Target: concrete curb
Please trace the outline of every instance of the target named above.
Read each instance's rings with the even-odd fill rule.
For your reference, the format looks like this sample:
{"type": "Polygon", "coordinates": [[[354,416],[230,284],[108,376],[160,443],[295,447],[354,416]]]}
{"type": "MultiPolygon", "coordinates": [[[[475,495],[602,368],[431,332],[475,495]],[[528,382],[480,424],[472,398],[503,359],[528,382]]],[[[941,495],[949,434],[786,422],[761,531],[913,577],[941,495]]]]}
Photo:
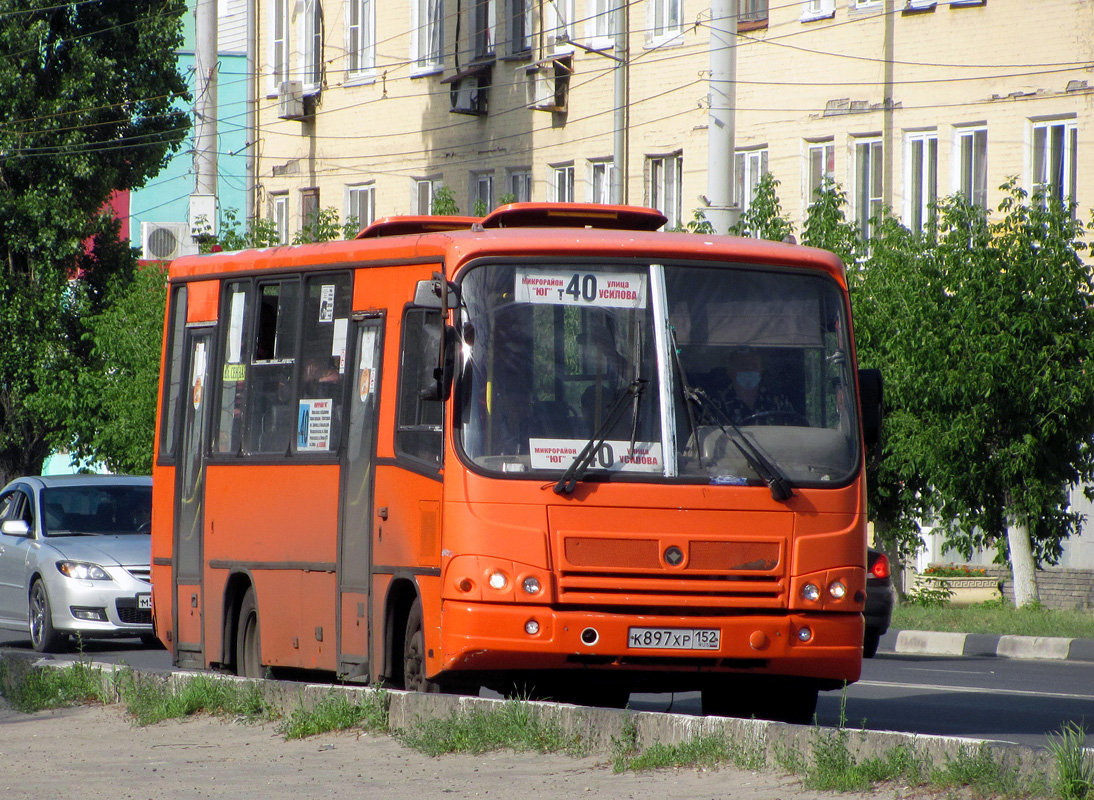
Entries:
{"type": "Polygon", "coordinates": [[[976,634],[906,630],[891,630],[882,637],[878,652],[888,652],[903,655],[954,656],[982,656],[1034,660],[1057,660],[1094,662],[1094,640],[1066,638],[976,634]]]}
{"type": "MultiPolygon", "coordinates": [[[[675,745],[703,736],[723,736],[747,753],[763,754],[770,769],[778,769],[790,753],[798,753],[805,764],[814,757],[816,747],[829,745],[836,737],[858,763],[872,757],[884,758],[897,748],[910,749],[920,758],[940,767],[953,760],[984,752],[1000,767],[1013,768],[1023,775],[1050,775],[1054,769],[1051,754],[1044,748],[1034,748],[1010,743],[957,737],[862,730],[846,730],[745,719],[585,707],[528,700],[530,711],[565,735],[578,737],[594,755],[612,757],[614,743],[632,741],[642,750],[656,744],[675,745]]],[[[488,713],[507,700],[356,687],[265,680],[256,682],[263,696],[286,717],[301,708],[311,708],[322,699],[338,693],[357,700],[378,691],[385,691],[388,699],[388,734],[393,734],[432,719],[441,719],[475,710],[488,713]]],[[[182,685],[196,677],[240,681],[244,679],[204,672],[141,672],[116,665],[92,663],[101,670],[103,685],[119,702],[114,672],[128,670],[139,679],[182,685]]],[[[22,670],[70,666],[74,660],[19,658],[22,670]]]]}

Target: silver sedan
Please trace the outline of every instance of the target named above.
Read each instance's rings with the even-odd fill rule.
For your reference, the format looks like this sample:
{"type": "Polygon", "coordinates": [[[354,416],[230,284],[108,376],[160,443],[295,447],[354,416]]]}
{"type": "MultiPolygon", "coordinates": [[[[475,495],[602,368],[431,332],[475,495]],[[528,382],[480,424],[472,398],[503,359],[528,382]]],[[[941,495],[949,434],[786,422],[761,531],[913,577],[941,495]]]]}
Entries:
{"type": "Polygon", "coordinates": [[[126,636],[153,642],[150,575],[151,479],[147,477],[104,475],[75,475],[67,476],[34,476],[15,479],[0,492],[0,628],[28,632],[34,649],[40,652],[60,652],[67,648],[72,635],[84,639],[126,636]]]}

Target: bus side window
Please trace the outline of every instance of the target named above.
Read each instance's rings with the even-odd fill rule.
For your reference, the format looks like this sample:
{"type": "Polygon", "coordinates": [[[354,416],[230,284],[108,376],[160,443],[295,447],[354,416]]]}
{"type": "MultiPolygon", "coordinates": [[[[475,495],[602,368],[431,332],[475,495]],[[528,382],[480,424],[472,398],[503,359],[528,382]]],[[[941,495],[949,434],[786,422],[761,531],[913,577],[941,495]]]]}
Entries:
{"type": "Polygon", "coordinates": [[[443,443],[442,434],[443,401],[423,398],[423,390],[428,390],[435,386],[434,371],[437,365],[442,326],[440,312],[428,309],[409,309],[404,316],[402,346],[400,365],[397,426],[395,446],[397,453],[440,465],[443,443]]]}
{"type": "Polygon", "coordinates": [[[160,450],[160,458],[164,461],[172,459],[175,452],[179,414],[182,396],[181,383],[185,378],[182,374],[185,342],[185,328],[187,312],[187,288],[184,284],[174,289],[171,296],[172,302],[169,326],[169,359],[164,366],[164,387],[160,450]]]}
{"type": "Polygon", "coordinates": [[[241,443],[244,407],[247,384],[247,366],[245,357],[247,344],[247,323],[252,313],[250,307],[251,281],[236,281],[226,286],[220,314],[224,347],[219,363],[220,386],[215,411],[214,450],[219,453],[234,454],[239,452],[241,443]]]}
{"type": "MultiPolygon", "coordinates": [[[[346,347],[351,306],[351,276],[347,273],[310,276],[307,281],[302,334],[300,381],[298,397],[300,405],[308,407],[311,420],[310,404],[331,400],[329,416],[319,415],[319,422],[314,429],[298,431],[297,450],[337,452],[340,443],[341,421],[346,369],[346,347]]],[[[304,418],[301,411],[297,419],[304,418]]]]}
{"type": "Polygon", "coordinates": [[[293,279],[260,285],[255,327],[254,348],[251,363],[249,408],[245,423],[247,452],[286,454],[293,433],[297,412],[293,404],[293,371],[297,348],[299,283],[293,279]]]}

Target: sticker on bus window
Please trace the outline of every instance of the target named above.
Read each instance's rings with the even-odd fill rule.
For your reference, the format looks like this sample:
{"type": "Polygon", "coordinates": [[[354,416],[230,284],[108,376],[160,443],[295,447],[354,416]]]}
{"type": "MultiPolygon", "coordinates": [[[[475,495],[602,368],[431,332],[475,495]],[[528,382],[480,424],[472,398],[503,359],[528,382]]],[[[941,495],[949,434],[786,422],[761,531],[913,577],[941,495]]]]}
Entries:
{"type": "Polygon", "coordinates": [[[203,387],[206,370],[206,347],[204,342],[196,342],[194,350],[194,362],[192,370],[192,405],[195,410],[199,410],[203,399],[203,387]]]}
{"type": "Polygon", "coordinates": [[[297,445],[297,451],[328,451],[330,447],[330,439],[333,403],[332,399],[300,399],[299,404],[299,411],[297,445]]]}
{"type": "MultiPolygon", "coordinates": [[[[606,441],[600,446],[589,468],[618,472],[662,473],[664,467],[661,444],[657,442],[635,442],[633,450],[629,441],[606,441]]],[[[568,439],[547,439],[531,438],[529,442],[530,464],[533,469],[565,469],[576,459],[586,445],[588,440],[568,439]]]]}
{"type": "Polygon", "coordinates": [[[334,317],[335,293],[336,285],[322,285],[321,290],[318,322],[323,323],[333,322],[334,317]]]}
{"type": "Polygon", "coordinates": [[[341,375],[345,373],[345,364],[346,344],[348,328],[348,318],[339,318],[334,320],[333,338],[331,355],[339,358],[339,364],[338,373],[341,375]]]}
{"type": "Polygon", "coordinates": [[[647,286],[646,275],[641,273],[623,273],[608,271],[556,271],[525,269],[518,269],[515,273],[514,298],[516,302],[587,307],[622,308],[644,309],[647,305],[647,286]]]}
{"type": "Polygon", "coordinates": [[[242,346],[243,328],[246,294],[242,291],[237,291],[232,293],[230,309],[230,318],[228,336],[228,352],[227,362],[233,364],[240,363],[242,359],[242,346]]]}
{"type": "Polygon", "coordinates": [[[229,363],[224,365],[222,372],[222,379],[224,383],[230,383],[244,381],[246,377],[246,364],[233,364],[229,363]]]}

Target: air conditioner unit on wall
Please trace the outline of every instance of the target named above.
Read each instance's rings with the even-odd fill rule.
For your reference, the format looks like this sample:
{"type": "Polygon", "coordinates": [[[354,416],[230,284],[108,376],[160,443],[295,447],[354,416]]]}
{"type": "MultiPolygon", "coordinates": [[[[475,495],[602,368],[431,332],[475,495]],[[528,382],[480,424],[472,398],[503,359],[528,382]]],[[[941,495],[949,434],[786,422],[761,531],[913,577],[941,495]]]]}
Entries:
{"type": "Polygon", "coordinates": [[[196,254],[199,249],[191,236],[189,222],[141,222],[142,242],[142,258],[146,260],[170,260],[185,255],[196,254]]]}
{"type": "Polygon", "coordinates": [[[306,118],[303,85],[302,81],[282,81],[278,86],[278,115],[279,119],[301,120],[306,118]]]}

